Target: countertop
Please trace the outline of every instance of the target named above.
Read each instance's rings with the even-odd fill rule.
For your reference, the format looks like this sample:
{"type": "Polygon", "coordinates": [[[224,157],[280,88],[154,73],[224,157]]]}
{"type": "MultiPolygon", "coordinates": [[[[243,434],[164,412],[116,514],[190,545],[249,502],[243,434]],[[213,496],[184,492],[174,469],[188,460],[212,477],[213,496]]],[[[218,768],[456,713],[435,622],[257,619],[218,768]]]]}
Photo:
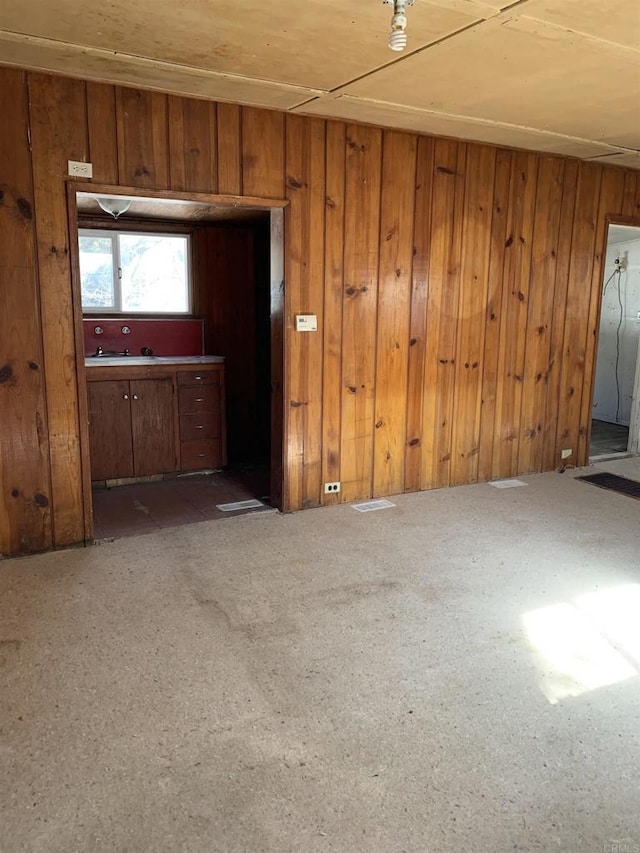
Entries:
{"type": "Polygon", "coordinates": [[[111,367],[129,366],[134,367],[177,365],[192,365],[224,363],[225,358],[221,356],[207,355],[200,356],[102,356],[98,357],[92,356],[85,357],[85,366],[88,368],[104,366],[111,367]]]}

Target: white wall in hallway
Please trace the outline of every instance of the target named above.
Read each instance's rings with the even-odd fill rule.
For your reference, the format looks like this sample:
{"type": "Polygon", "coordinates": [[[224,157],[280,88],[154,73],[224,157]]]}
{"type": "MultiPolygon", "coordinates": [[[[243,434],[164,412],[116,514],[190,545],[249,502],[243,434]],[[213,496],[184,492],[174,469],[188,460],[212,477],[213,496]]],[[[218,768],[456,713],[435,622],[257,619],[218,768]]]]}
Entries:
{"type": "Polygon", "coordinates": [[[615,269],[614,260],[626,258],[627,269],[612,277],[603,296],[592,416],[601,420],[629,425],[640,335],[640,235],[637,239],[607,245],[607,249],[603,284],[608,281],[615,269]],[[617,397],[616,374],[617,329],[620,318],[620,304],[618,298],[618,286],[620,290],[623,319],[620,331],[620,349],[618,371],[620,395],[618,418],[616,422],[617,397]]]}

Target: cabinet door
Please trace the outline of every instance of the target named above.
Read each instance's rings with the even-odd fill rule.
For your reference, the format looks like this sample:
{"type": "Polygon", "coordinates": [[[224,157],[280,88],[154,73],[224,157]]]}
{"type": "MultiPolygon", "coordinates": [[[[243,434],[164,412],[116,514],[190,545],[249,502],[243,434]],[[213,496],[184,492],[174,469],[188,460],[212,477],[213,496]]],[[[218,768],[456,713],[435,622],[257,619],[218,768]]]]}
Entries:
{"type": "Polygon", "coordinates": [[[91,480],[100,480],[133,477],[133,461],[129,381],[119,380],[117,381],[98,381],[88,383],[89,427],[91,468],[91,480]]]}
{"type": "Polygon", "coordinates": [[[131,416],[134,452],[134,468],[135,476],[145,476],[173,471],[177,469],[174,410],[173,382],[171,378],[159,379],[131,380],[130,384],[131,396],[131,416]]]}

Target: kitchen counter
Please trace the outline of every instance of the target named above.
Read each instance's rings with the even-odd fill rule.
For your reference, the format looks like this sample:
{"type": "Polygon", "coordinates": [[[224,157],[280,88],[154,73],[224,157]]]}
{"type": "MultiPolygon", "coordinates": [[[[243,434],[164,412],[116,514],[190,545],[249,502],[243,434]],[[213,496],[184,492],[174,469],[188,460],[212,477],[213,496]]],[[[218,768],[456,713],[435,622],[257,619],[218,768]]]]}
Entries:
{"type": "Polygon", "coordinates": [[[100,367],[140,367],[182,365],[198,365],[224,363],[225,358],[221,356],[207,355],[200,356],[102,356],[98,357],[92,356],[85,357],[85,366],[89,368],[100,367]]]}

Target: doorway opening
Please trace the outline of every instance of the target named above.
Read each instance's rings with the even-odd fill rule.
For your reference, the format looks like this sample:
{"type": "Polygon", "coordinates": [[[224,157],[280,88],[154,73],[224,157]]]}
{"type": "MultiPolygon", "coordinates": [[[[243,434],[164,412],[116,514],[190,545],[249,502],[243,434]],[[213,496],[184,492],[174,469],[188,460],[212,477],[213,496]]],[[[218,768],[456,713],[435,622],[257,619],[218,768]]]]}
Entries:
{"type": "Polygon", "coordinates": [[[590,459],[607,459],[639,453],[640,408],[640,226],[609,224],[603,271],[602,299],[593,397],[590,448],[590,459]]]}
{"type": "Polygon", "coordinates": [[[74,301],[79,357],[80,400],[85,399],[88,429],[83,456],[87,540],[111,539],[184,524],[282,507],[282,350],[283,201],[170,193],[70,184],[69,205],[72,245],[74,301]],[[170,291],[176,281],[180,296],[170,291]]]}

